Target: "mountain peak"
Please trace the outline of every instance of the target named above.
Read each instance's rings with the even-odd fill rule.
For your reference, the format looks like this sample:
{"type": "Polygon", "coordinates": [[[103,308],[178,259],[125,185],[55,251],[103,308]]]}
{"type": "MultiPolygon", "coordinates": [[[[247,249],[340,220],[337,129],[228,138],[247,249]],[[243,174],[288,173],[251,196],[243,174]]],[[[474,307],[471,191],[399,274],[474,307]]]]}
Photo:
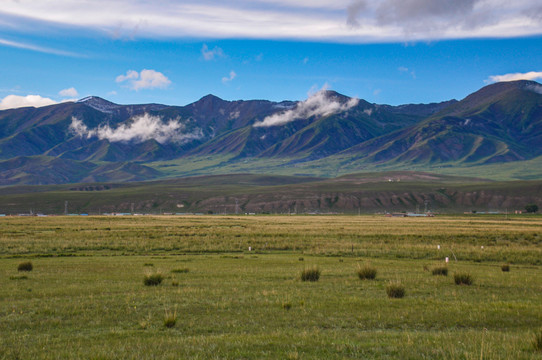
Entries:
{"type": "Polygon", "coordinates": [[[112,102],[96,96],[88,96],[77,101],[77,103],[81,103],[86,105],[94,109],[104,113],[110,113],[121,106],[112,102]]]}
{"type": "Polygon", "coordinates": [[[499,82],[492,84],[486,86],[472,94],[467,97],[483,96],[487,97],[491,97],[510,92],[515,90],[532,91],[542,93],[542,85],[537,82],[528,80],[518,80],[516,81],[511,81],[499,82]],[[540,89],[539,92],[535,90],[540,89]]]}
{"type": "Polygon", "coordinates": [[[212,103],[222,102],[226,101],[212,94],[209,94],[196,101],[196,103],[212,103]]]}
{"type": "Polygon", "coordinates": [[[80,103],[87,103],[85,104],[92,103],[105,103],[109,104],[118,105],[114,103],[97,96],[87,96],[87,97],[80,99],[75,102],[80,103]]]}
{"type": "Polygon", "coordinates": [[[340,101],[347,101],[352,98],[339,93],[333,90],[322,90],[326,98],[336,99],[340,101]]]}

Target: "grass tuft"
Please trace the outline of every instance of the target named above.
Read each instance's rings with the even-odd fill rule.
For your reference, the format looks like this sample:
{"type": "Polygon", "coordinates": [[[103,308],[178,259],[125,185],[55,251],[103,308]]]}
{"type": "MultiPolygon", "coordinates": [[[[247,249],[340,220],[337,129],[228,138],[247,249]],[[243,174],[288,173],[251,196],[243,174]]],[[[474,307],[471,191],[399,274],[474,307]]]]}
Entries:
{"type": "Polygon", "coordinates": [[[173,273],[187,273],[189,272],[189,268],[177,268],[179,269],[174,269],[170,271],[173,273]]]}
{"type": "Polygon", "coordinates": [[[317,266],[315,266],[311,268],[306,268],[302,271],[301,276],[301,280],[304,281],[309,281],[313,282],[318,281],[321,273],[317,266]]]}
{"type": "Polygon", "coordinates": [[[144,285],[149,286],[156,286],[160,284],[163,280],[164,278],[162,274],[160,273],[155,273],[153,274],[145,275],[144,280],[144,285]]]}
{"type": "Polygon", "coordinates": [[[289,302],[283,302],[282,304],[282,308],[286,310],[290,310],[292,308],[292,304],[289,302]]]}
{"type": "Polygon", "coordinates": [[[358,268],[356,272],[360,280],[371,280],[376,278],[377,271],[378,270],[369,264],[362,266],[361,267],[358,263],[358,268]]]}
{"type": "Polygon", "coordinates": [[[25,275],[22,275],[18,276],[10,276],[9,280],[26,280],[29,278],[25,275]]]}
{"type": "Polygon", "coordinates": [[[510,270],[510,265],[508,264],[502,264],[501,266],[501,270],[504,272],[509,272],[510,270]]]}
{"type": "Polygon", "coordinates": [[[448,274],[448,268],[445,266],[440,266],[433,268],[431,271],[432,275],[436,275],[447,276],[448,274]]]}
{"type": "Polygon", "coordinates": [[[389,298],[402,298],[405,296],[406,292],[404,287],[401,283],[397,282],[391,282],[387,285],[386,290],[386,292],[389,298]]]}
{"type": "Polygon", "coordinates": [[[542,329],[537,332],[539,333],[535,333],[534,337],[532,341],[532,345],[535,351],[542,352],[542,329]]]}
{"type": "Polygon", "coordinates": [[[167,311],[166,309],[164,321],[164,326],[168,328],[172,328],[176,325],[177,315],[176,309],[174,312],[167,311]]]}
{"type": "Polygon", "coordinates": [[[33,270],[33,266],[32,262],[28,261],[24,262],[19,263],[18,267],[18,271],[31,271],[33,270]]]}
{"type": "Polygon", "coordinates": [[[455,273],[454,276],[454,281],[456,285],[472,285],[473,283],[473,277],[468,273],[455,273]]]}

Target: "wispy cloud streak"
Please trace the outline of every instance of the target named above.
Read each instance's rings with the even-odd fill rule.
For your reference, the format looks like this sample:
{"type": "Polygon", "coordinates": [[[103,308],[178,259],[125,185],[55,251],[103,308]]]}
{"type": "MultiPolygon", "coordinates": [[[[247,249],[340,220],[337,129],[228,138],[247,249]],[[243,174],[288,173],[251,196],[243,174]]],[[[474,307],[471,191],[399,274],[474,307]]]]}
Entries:
{"type": "Polygon", "coordinates": [[[20,42],[12,41],[0,38],[0,45],[16,48],[33,51],[50,54],[62,56],[75,57],[84,57],[80,54],[44,47],[34,45],[20,42]]]}
{"type": "MultiPolygon", "coordinates": [[[[83,29],[89,29],[122,37],[174,37],[237,38],[321,39],[355,42],[394,41],[484,37],[509,37],[542,34],[542,8],[536,1],[528,0],[507,1],[494,0],[337,0],[332,2],[321,0],[272,1],[266,0],[219,2],[212,0],[189,0],[183,1],[163,0],[158,7],[152,2],[124,0],[97,0],[83,2],[75,0],[4,1],[0,10],[0,19],[18,17],[31,22],[83,29]]],[[[203,56],[213,56],[213,49],[206,49],[203,56]]]]}

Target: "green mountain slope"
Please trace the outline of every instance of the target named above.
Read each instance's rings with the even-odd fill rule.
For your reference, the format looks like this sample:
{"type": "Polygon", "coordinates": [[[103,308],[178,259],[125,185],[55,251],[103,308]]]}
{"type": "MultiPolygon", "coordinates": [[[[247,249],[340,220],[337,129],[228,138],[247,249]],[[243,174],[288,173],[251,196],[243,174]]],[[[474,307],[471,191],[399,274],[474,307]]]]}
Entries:
{"type": "MultiPolygon", "coordinates": [[[[25,108],[0,111],[0,176],[3,184],[66,183],[112,179],[129,181],[165,177],[245,172],[296,175],[304,174],[332,177],[350,172],[411,169],[437,171],[453,168],[470,169],[477,167],[490,170],[490,164],[522,164],[542,157],[542,86],[532,80],[491,84],[461,100],[435,104],[377,105],[329,91],[319,92],[303,102],[254,100],[246,101],[226,101],[210,94],[187,106],[170,106],[158,104],[120,105],[95,97],[39,108],[25,108]]],[[[517,178],[519,171],[511,165],[505,167],[512,178],[517,178]]],[[[528,178],[536,178],[541,172],[529,171],[528,178]]],[[[501,174],[491,178],[508,178],[501,174]]]]}

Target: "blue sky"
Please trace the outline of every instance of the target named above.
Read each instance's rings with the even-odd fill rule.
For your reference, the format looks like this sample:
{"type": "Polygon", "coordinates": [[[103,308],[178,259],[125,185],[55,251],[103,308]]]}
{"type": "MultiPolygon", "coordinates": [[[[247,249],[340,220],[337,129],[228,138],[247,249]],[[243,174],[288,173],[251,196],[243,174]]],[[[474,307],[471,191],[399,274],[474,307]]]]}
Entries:
{"type": "Polygon", "coordinates": [[[520,79],[542,80],[542,6],[539,1],[465,0],[443,1],[425,0],[337,0],[333,2],[321,0],[236,0],[227,2],[208,0],[193,1],[63,0],[54,1],[34,0],[7,1],[0,9],[0,108],[32,105],[37,106],[95,95],[120,104],[153,102],[184,106],[210,93],[228,100],[246,99],[303,100],[310,93],[325,87],[375,103],[397,104],[434,102],[461,98],[494,81],[520,79]]]}

